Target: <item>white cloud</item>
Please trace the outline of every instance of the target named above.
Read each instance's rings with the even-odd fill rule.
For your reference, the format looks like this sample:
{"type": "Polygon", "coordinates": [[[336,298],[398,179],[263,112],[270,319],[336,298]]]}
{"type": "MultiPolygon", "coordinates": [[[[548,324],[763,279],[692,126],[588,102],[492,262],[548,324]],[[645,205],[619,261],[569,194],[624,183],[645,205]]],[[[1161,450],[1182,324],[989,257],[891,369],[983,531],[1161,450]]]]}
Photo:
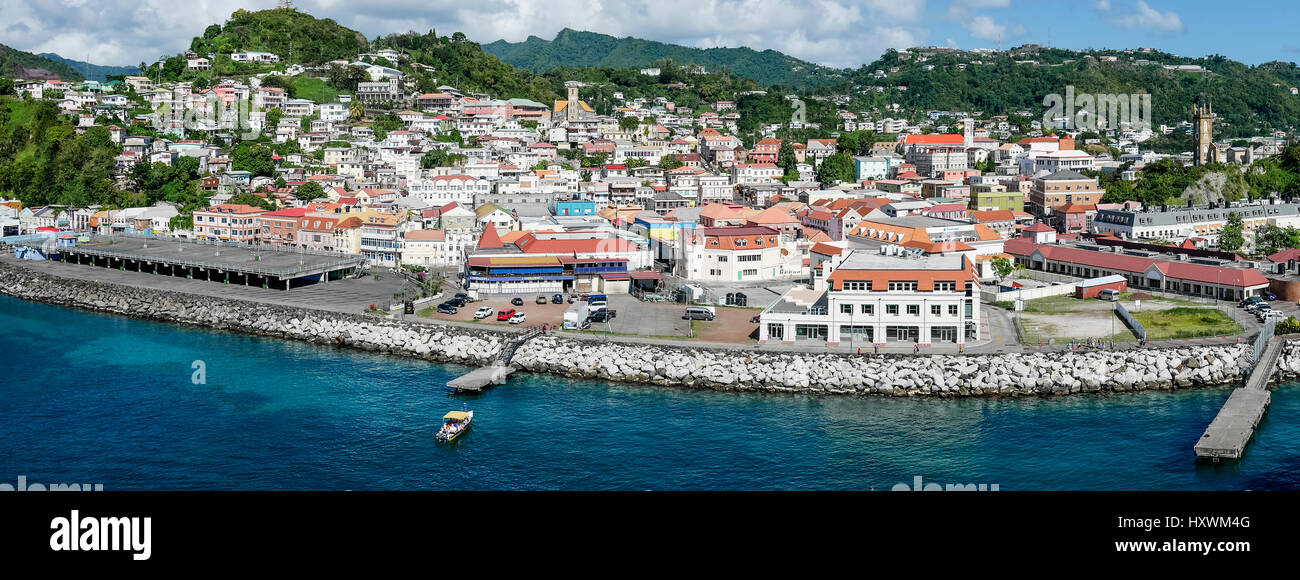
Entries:
{"type": "Polygon", "coordinates": [[[1121,27],[1147,29],[1159,32],[1182,32],[1184,27],[1178,14],[1171,10],[1163,13],[1151,8],[1145,1],[1139,0],[1136,5],[1134,13],[1119,18],[1117,22],[1121,27]]]}
{"type": "Polygon", "coordinates": [[[966,25],[970,33],[973,38],[988,40],[994,40],[1002,38],[1006,31],[1006,26],[998,24],[989,16],[980,15],[973,18],[966,25]]]}
{"type": "Polygon", "coordinates": [[[1109,0],[1096,0],[1094,7],[1099,11],[1106,12],[1111,9],[1111,5],[1109,0]]]}

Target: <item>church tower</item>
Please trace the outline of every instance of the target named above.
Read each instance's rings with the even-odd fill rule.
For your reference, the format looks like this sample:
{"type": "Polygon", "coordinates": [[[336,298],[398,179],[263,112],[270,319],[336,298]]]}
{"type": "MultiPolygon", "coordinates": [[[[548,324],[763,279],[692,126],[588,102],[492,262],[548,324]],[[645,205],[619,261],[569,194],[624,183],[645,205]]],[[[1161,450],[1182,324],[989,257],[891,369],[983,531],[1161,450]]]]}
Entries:
{"type": "Polygon", "coordinates": [[[567,102],[565,114],[567,120],[576,120],[580,117],[581,108],[579,98],[579,91],[580,83],[573,81],[569,81],[565,83],[567,91],[567,102]]]}
{"type": "Polygon", "coordinates": [[[1212,126],[1213,118],[1212,107],[1208,102],[1203,104],[1194,104],[1193,113],[1194,166],[1200,166],[1217,160],[1217,152],[1212,142],[1212,126]]]}

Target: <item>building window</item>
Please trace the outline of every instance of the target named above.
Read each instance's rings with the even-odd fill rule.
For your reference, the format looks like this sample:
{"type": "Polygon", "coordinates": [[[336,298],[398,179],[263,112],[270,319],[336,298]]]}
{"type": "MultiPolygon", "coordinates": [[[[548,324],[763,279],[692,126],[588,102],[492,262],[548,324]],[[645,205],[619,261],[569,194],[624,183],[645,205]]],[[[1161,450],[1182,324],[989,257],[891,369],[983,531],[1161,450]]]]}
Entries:
{"type": "Polygon", "coordinates": [[[861,314],[868,315],[872,315],[874,312],[874,308],[872,304],[860,304],[860,310],[861,314]]]}
{"type": "Polygon", "coordinates": [[[840,314],[853,314],[853,304],[840,304],[840,314]]]}
{"type": "Polygon", "coordinates": [[[886,304],[886,314],[891,315],[898,315],[899,311],[899,306],[896,304],[886,304]]]}
{"type": "Polygon", "coordinates": [[[942,314],[942,305],[931,305],[931,314],[937,316],[942,314]]]}
{"type": "Polygon", "coordinates": [[[920,306],[916,304],[909,304],[906,311],[908,315],[919,315],[920,311],[920,306]]]}
{"type": "Polygon", "coordinates": [[[784,324],[774,323],[768,323],[768,335],[769,339],[780,340],[784,338],[784,324]]]}
{"type": "Polygon", "coordinates": [[[948,306],[948,315],[952,316],[956,316],[958,313],[958,306],[954,304],[948,306]]]}

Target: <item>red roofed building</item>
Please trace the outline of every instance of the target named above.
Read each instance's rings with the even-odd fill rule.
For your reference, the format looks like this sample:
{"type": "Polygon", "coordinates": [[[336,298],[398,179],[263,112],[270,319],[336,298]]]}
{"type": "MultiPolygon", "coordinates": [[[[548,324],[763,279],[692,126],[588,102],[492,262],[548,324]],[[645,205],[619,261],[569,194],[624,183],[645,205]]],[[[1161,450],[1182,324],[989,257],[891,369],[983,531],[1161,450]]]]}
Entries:
{"type": "Polygon", "coordinates": [[[217,239],[241,243],[255,243],[258,238],[259,226],[257,218],[268,211],[264,209],[240,204],[223,204],[193,211],[194,233],[197,238],[217,239]]]}
{"type": "Polygon", "coordinates": [[[772,280],[802,274],[802,258],[794,249],[794,244],[783,242],[780,232],[774,229],[758,226],[739,227],[713,228],[704,227],[693,230],[683,235],[684,255],[677,265],[677,274],[686,278],[703,281],[735,281],[772,280]]]}
{"type": "Polygon", "coordinates": [[[897,343],[927,345],[939,343],[962,344],[978,335],[980,319],[979,281],[969,256],[953,254],[903,257],[866,250],[842,250],[820,244],[814,247],[814,288],[795,286],[761,314],[759,342],[862,345],[897,343]]]}
{"type": "Polygon", "coordinates": [[[648,247],[600,231],[511,232],[511,241],[504,241],[487,227],[478,246],[466,261],[468,287],[487,293],[546,293],[588,291],[628,292],[628,272],[651,266],[653,258],[648,247]]]}
{"type": "Polygon", "coordinates": [[[747,159],[749,163],[770,163],[775,164],[778,160],[779,151],[781,147],[782,141],[774,138],[767,138],[757,141],[747,159]]]}
{"type": "Polygon", "coordinates": [[[1005,242],[1003,250],[1015,258],[1017,263],[1027,268],[1085,278],[1094,278],[1112,275],[1124,276],[1130,288],[1136,290],[1146,289],[1233,301],[1257,295],[1269,287],[1269,281],[1262,273],[1252,268],[1223,267],[1125,254],[1119,246],[1113,247],[1113,251],[1096,251],[1054,244],[1040,244],[1023,237],[1005,242]]]}
{"type": "Polygon", "coordinates": [[[298,238],[299,220],[307,214],[307,208],[293,208],[274,211],[261,214],[259,221],[260,225],[259,239],[263,243],[278,247],[296,247],[300,244],[298,238]]]}

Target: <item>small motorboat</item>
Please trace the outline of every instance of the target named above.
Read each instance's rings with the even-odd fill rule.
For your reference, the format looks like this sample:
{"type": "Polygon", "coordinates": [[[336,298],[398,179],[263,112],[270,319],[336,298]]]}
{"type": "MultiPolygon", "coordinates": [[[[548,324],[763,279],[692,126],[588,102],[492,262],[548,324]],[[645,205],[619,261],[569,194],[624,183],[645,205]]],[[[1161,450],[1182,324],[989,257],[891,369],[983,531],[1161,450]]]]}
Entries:
{"type": "Polygon", "coordinates": [[[466,431],[469,427],[474,415],[474,411],[465,410],[448,412],[443,418],[444,423],[436,435],[436,440],[440,442],[449,442],[454,440],[466,431]]]}

